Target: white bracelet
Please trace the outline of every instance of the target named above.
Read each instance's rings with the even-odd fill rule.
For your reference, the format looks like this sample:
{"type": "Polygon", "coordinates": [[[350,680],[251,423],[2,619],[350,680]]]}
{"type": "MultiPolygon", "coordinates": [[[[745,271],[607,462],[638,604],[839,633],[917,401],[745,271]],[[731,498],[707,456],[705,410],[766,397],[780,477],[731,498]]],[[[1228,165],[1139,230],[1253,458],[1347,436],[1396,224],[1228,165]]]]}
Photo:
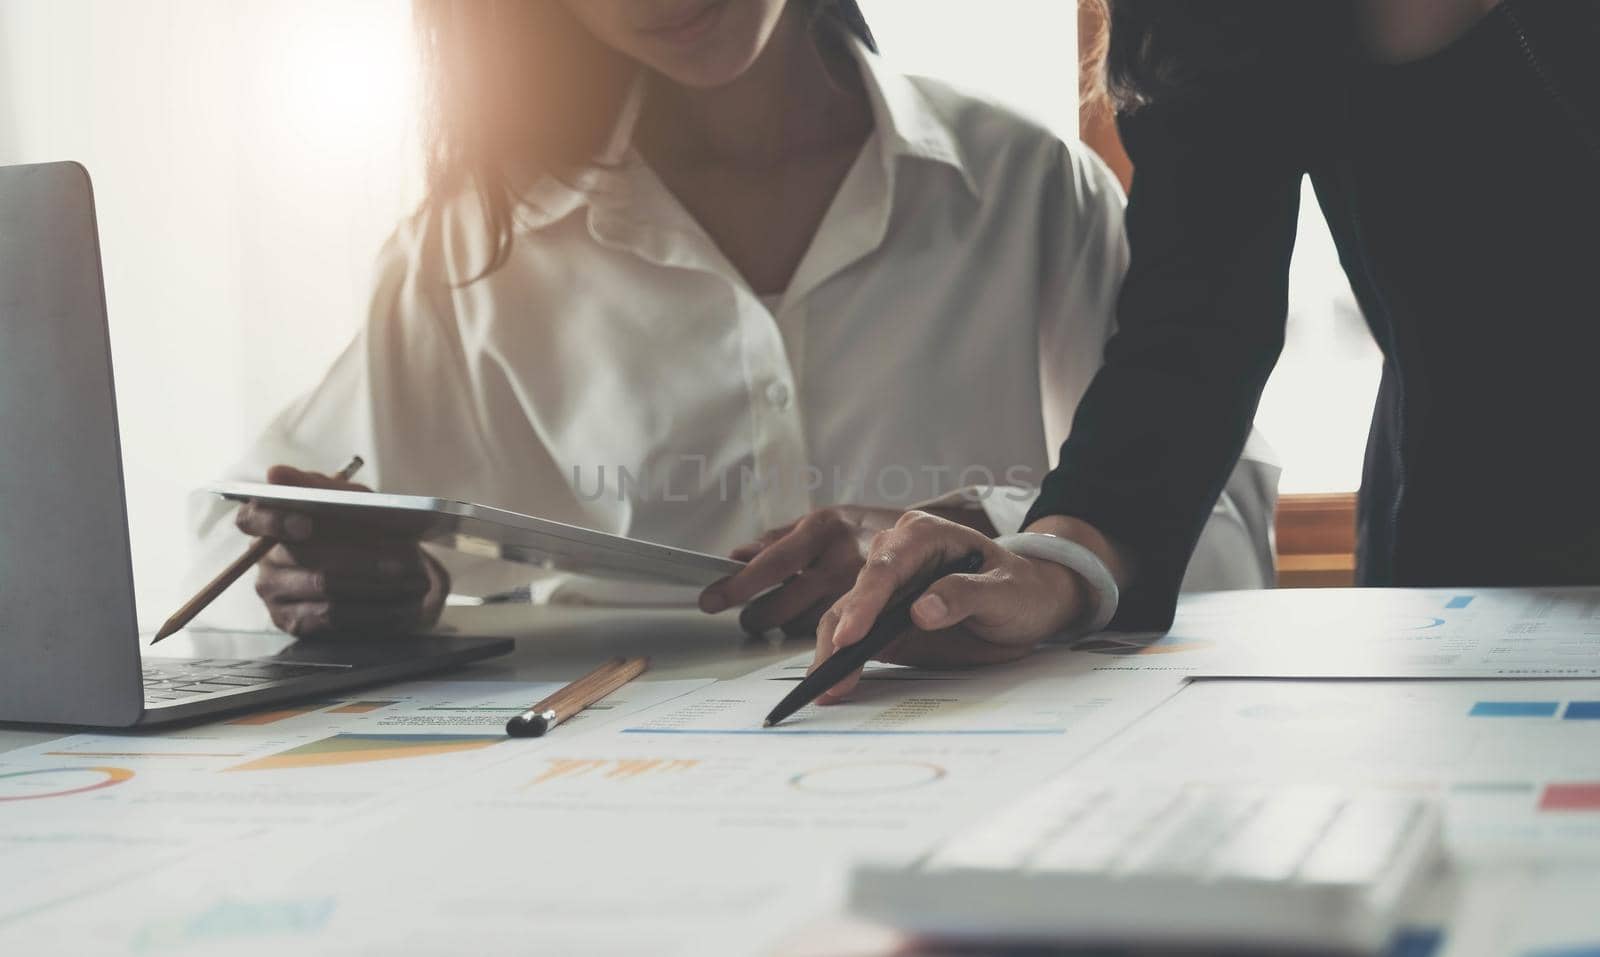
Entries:
{"type": "Polygon", "coordinates": [[[1096,595],[1096,607],[1082,629],[1085,634],[1101,631],[1110,623],[1118,608],[1120,597],[1119,589],[1114,577],[1103,560],[1089,548],[1067,539],[1047,533],[1020,533],[998,537],[994,543],[1020,556],[1049,561],[1065,567],[1081,576],[1096,595]]]}

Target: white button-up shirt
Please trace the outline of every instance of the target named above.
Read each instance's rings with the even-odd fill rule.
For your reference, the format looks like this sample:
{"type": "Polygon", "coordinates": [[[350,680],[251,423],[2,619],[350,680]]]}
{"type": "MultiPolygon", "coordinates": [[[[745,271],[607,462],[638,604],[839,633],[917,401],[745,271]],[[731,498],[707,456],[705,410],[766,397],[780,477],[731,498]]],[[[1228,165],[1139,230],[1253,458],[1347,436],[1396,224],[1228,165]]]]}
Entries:
{"type": "MultiPolygon", "coordinates": [[[[1093,153],[999,107],[927,79],[904,77],[857,49],[876,128],[840,187],[786,292],[764,303],[630,145],[644,84],[622,111],[607,159],[568,185],[544,181],[520,210],[510,261],[484,279],[468,283],[490,255],[478,209],[464,198],[404,223],[383,251],[368,322],[315,390],[282,414],[234,474],[256,480],[272,462],[315,468],[363,453],[370,465],[361,478],[380,490],[465,500],[718,554],[820,506],[843,502],[904,508],[977,486],[997,528],[1014,531],[1100,361],[1126,259],[1119,186],[1093,153]]],[[[1277,483],[1274,467],[1247,459],[1205,534],[1190,585],[1245,588],[1271,583],[1268,536],[1277,483]]],[[[456,564],[456,590],[481,594],[530,577],[528,571],[456,564]]],[[[219,508],[201,517],[202,532],[239,547],[219,508]]]]}

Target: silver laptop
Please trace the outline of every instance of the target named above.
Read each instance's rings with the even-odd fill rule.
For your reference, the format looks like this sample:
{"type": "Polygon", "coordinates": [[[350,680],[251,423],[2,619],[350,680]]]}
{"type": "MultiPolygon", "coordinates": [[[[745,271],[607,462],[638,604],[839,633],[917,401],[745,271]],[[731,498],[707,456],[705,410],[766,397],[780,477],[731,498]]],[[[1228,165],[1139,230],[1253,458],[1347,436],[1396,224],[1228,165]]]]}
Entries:
{"type": "Polygon", "coordinates": [[[92,190],[87,171],[72,162],[0,168],[0,721],[122,727],[188,719],[424,673],[504,653],[513,647],[507,640],[402,636],[373,640],[294,641],[281,634],[189,633],[171,643],[187,652],[183,657],[140,656],[119,437],[92,190]]]}

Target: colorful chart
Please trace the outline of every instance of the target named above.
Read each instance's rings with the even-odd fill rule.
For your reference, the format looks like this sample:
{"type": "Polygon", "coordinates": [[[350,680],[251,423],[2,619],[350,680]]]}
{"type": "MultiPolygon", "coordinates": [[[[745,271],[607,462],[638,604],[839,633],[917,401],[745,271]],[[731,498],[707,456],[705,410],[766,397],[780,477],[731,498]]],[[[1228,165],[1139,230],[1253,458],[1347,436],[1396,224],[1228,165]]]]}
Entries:
{"type": "Polygon", "coordinates": [[[1199,639],[1188,639],[1172,636],[1164,636],[1154,639],[1149,638],[1101,635],[1084,639],[1072,645],[1073,650],[1113,656],[1122,656],[1168,654],[1196,651],[1214,647],[1215,642],[1199,639]]]}
{"type": "Polygon", "coordinates": [[[360,700],[347,703],[332,709],[327,713],[336,715],[357,714],[365,714],[399,703],[395,700],[360,700]]]}
{"type": "Polygon", "coordinates": [[[1563,811],[1600,812],[1600,782],[1549,783],[1541,795],[1538,807],[1542,811],[1563,811]]]}
{"type": "Polygon", "coordinates": [[[211,752],[169,751],[163,752],[141,751],[108,751],[64,750],[44,752],[47,756],[58,757],[136,759],[162,759],[169,758],[192,759],[211,759],[243,756],[243,752],[211,752]]]}
{"type": "Polygon", "coordinates": [[[796,774],[789,782],[793,789],[818,794],[848,794],[852,795],[893,792],[914,789],[937,782],[947,774],[945,768],[929,762],[861,762],[827,765],[796,774]]]}
{"type": "Polygon", "coordinates": [[[1566,703],[1564,710],[1560,701],[1527,701],[1481,701],[1474,703],[1469,712],[1470,717],[1532,717],[1555,718],[1559,712],[1562,720],[1583,721],[1600,720],[1600,701],[1575,700],[1566,703]]]}
{"type": "Polygon", "coordinates": [[[301,745],[279,753],[247,762],[228,769],[234,771],[275,770],[343,765],[412,758],[477,750],[505,741],[505,736],[434,734],[371,734],[343,733],[301,745]]]}
{"type": "Polygon", "coordinates": [[[1555,717],[1561,703],[1553,701],[1481,701],[1474,704],[1468,714],[1473,717],[1555,717]]]}
{"type": "Polygon", "coordinates": [[[132,952],[143,953],[188,949],[201,953],[229,949],[227,945],[246,948],[264,938],[314,934],[323,929],[338,908],[336,898],[321,895],[308,897],[227,897],[207,902],[195,910],[185,903],[169,911],[158,910],[148,916],[132,937],[132,952]]]}
{"type": "Polygon", "coordinates": [[[315,712],[326,706],[329,703],[324,701],[305,705],[245,715],[226,722],[227,724],[239,726],[254,726],[265,725],[315,712]]]}
{"type": "Polygon", "coordinates": [[[529,787],[563,779],[590,776],[616,781],[625,781],[641,777],[680,773],[697,767],[701,762],[693,759],[643,758],[603,759],[581,758],[550,758],[546,769],[529,783],[529,787]]]}
{"type": "Polygon", "coordinates": [[[134,772],[126,768],[95,766],[25,770],[0,774],[0,802],[42,799],[78,794],[110,787],[124,782],[134,777],[134,772]]]}
{"type": "Polygon", "coordinates": [[[1413,618],[1403,618],[1395,623],[1396,630],[1426,630],[1440,627],[1445,624],[1445,619],[1433,616],[1418,616],[1413,618]]]}

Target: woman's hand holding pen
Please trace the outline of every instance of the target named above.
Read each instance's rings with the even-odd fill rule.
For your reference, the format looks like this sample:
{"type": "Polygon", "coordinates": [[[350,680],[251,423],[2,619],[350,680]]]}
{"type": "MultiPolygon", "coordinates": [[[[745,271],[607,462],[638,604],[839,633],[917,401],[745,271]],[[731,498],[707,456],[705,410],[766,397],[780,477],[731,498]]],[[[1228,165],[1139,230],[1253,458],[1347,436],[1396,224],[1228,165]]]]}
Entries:
{"type": "MultiPolygon", "coordinates": [[[[699,607],[710,614],[748,603],[740,617],[741,626],[753,635],[778,627],[791,637],[812,636],[824,611],[854,585],[876,535],[893,528],[906,512],[893,508],[844,505],[820,508],[796,521],[767,532],[758,540],[731,551],[730,557],[749,564],[741,571],[708,587],[702,594],[699,607]]],[[[987,515],[979,508],[938,509],[938,514],[972,527],[988,527],[987,515]]]]}
{"type": "MultiPolygon", "coordinates": [[[[357,523],[251,502],[241,506],[236,515],[237,528],[251,536],[270,536],[279,542],[260,563],[256,588],[277,627],[299,637],[331,634],[405,633],[429,627],[437,620],[449,590],[449,576],[443,567],[422,549],[413,530],[374,523],[357,523]]],[[[270,483],[315,488],[370,491],[366,486],[284,466],[275,466],[266,474],[270,483]]]]}
{"type": "MultiPolygon", "coordinates": [[[[1076,574],[1058,563],[1026,558],[1008,551],[977,530],[924,512],[906,512],[893,528],[876,535],[855,585],[822,616],[817,630],[814,669],[840,649],[863,639],[881,613],[898,592],[947,563],[974,552],[983,555],[983,566],[974,573],[945,576],[931,584],[910,608],[915,629],[887,646],[877,657],[886,662],[933,667],[945,667],[1000,663],[1025,656],[1038,642],[1063,630],[1082,614],[1085,586],[1076,574]]],[[[835,703],[847,695],[859,680],[858,671],[818,699],[821,704],[835,703]]]]}

